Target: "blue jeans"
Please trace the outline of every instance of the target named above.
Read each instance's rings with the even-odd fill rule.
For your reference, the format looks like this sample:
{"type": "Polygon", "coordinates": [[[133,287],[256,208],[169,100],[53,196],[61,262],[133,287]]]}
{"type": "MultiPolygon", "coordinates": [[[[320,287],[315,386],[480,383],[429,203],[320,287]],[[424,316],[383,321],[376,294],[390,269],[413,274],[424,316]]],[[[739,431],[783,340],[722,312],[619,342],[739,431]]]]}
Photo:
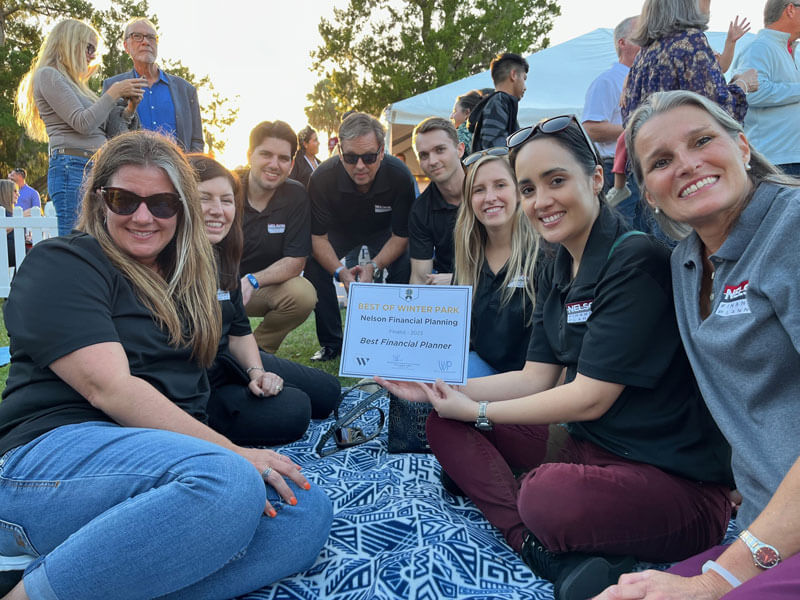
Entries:
{"type": "Polygon", "coordinates": [[[286,505],[249,462],[234,453],[202,440],[162,430],[126,428],[107,423],[92,422],[59,427],[0,457],[0,555],[27,553],[38,558],[26,568],[23,580],[28,595],[35,600],[143,599],[148,598],[227,600],[259,588],[311,566],[327,538],[332,520],[331,502],[316,485],[307,491],[292,486],[299,503],[295,506],[286,505]],[[262,515],[267,497],[278,512],[274,519],[262,515]]]}
{"type": "Polygon", "coordinates": [[[48,178],[48,193],[55,206],[58,223],[58,235],[65,235],[70,233],[76,223],[79,213],[81,188],[84,178],[84,171],[89,160],[83,157],[60,154],[51,154],[49,159],[48,178]]]}
{"type": "Polygon", "coordinates": [[[495,368],[485,361],[474,351],[470,351],[468,355],[468,378],[473,378],[487,376],[497,374],[498,372],[495,368]]]}

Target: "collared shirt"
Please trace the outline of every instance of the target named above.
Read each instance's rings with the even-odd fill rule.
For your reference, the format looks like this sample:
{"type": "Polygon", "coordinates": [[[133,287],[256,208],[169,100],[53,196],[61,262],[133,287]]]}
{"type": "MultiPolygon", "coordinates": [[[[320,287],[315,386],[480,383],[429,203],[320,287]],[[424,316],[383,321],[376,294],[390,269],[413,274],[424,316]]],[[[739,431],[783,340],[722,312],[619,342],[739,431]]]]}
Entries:
{"type": "Polygon", "coordinates": [[[369,190],[365,193],[360,192],[340,162],[339,156],[333,156],[321,164],[313,173],[309,181],[308,192],[311,203],[311,235],[323,235],[330,232],[346,238],[364,240],[376,233],[389,231],[399,237],[408,237],[408,224],[409,210],[415,197],[410,172],[400,160],[392,156],[385,155],[369,190]]]}
{"type": "Polygon", "coordinates": [[[503,285],[507,271],[506,264],[495,274],[484,260],[476,286],[472,302],[471,339],[471,348],[485,361],[499,372],[519,370],[524,366],[532,328],[532,303],[526,293],[524,275],[518,275],[511,280],[509,287],[514,287],[514,294],[506,304],[502,300],[505,291],[503,285]]]}
{"type": "Polygon", "coordinates": [[[19,190],[19,196],[15,205],[25,210],[27,210],[35,206],[41,207],[41,202],[39,193],[34,189],[25,183],[19,190]]]}
{"type": "Polygon", "coordinates": [[[750,92],[747,96],[749,107],[744,119],[744,126],[749,142],[775,164],[800,163],[800,75],[796,55],[786,52],[790,34],[770,29],[761,29],[750,45],[737,55],[732,68],[735,73],[751,68],[757,69],[758,77],[758,90],[750,92]]]}
{"type": "Polygon", "coordinates": [[[604,206],[591,230],[576,277],[572,278],[572,260],[565,248],[559,246],[554,262],[545,269],[539,281],[528,360],[567,366],[566,382],[572,382],[578,373],[594,379],[625,385],[623,391],[604,415],[597,420],[568,423],[569,431],[574,437],[588,440],[619,456],[649,464],[695,481],[731,483],[729,468],[729,448],[714,424],[698,391],[678,333],[672,296],[668,248],[649,236],[635,235],[624,240],[609,254],[615,242],[628,228],[621,217],[604,206]]]}
{"type": "Polygon", "coordinates": [[[733,453],[732,465],[737,485],[744,499],[737,516],[739,525],[746,528],[764,508],[800,453],[800,437],[797,432],[800,403],[800,296],[797,289],[800,266],[797,232],[800,227],[800,189],[762,183],[743,211],[719,250],[709,257],[714,269],[710,315],[703,320],[698,309],[703,268],[703,244],[694,232],[677,246],[672,257],[676,312],[682,339],[704,398],[721,430],[731,442],[733,453]]]}
{"type": "MultiPolygon", "coordinates": [[[[606,122],[622,126],[622,119],[620,101],[624,84],[630,68],[619,62],[615,62],[610,68],[599,75],[590,85],[586,93],[583,111],[581,118],[582,121],[606,122]]],[[[602,158],[615,156],[616,141],[611,142],[595,142],[602,158]]]]}
{"type": "MultiPolygon", "coordinates": [[[[159,69],[159,78],[152,86],[145,88],[144,95],[137,108],[142,128],[160,132],[174,139],[176,138],[177,127],[174,102],[169,87],[169,82],[164,71],[159,69]]],[[[134,77],[141,77],[138,73],[134,71],[134,77]]]]}
{"type": "Polygon", "coordinates": [[[243,254],[240,263],[240,275],[262,270],[284,257],[307,257],[311,252],[309,204],[305,189],[296,181],[288,179],[275,191],[266,208],[259,212],[246,201],[246,188],[249,171],[243,171],[240,176],[245,186],[244,193],[245,197],[243,221],[243,254]]]}
{"type": "Polygon", "coordinates": [[[453,231],[459,206],[451,204],[446,201],[435,183],[431,182],[426,189],[412,205],[409,218],[409,236],[410,258],[420,260],[434,260],[433,269],[439,273],[453,273],[454,247],[453,231]]]}

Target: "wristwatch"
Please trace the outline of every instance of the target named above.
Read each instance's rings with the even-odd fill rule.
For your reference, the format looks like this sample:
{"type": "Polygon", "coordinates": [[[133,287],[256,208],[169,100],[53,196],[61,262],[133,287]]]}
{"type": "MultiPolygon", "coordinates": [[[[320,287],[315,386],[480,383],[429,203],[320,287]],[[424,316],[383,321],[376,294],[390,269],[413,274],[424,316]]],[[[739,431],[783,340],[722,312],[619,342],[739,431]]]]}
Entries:
{"type": "Polygon", "coordinates": [[[491,421],[487,418],[486,413],[488,401],[480,401],[478,409],[478,415],[475,424],[476,428],[481,431],[490,431],[493,429],[493,425],[491,421]]]}
{"type": "Polygon", "coordinates": [[[245,276],[254,289],[258,289],[259,288],[259,284],[257,278],[251,273],[249,273],[245,275],[245,276]]]}
{"type": "Polygon", "coordinates": [[[763,569],[771,569],[780,563],[782,559],[777,549],[770,545],[764,543],[747,530],[743,530],[738,536],[740,540],[744,542],[751,552],[753,559],[755,565],[763,569]]]}

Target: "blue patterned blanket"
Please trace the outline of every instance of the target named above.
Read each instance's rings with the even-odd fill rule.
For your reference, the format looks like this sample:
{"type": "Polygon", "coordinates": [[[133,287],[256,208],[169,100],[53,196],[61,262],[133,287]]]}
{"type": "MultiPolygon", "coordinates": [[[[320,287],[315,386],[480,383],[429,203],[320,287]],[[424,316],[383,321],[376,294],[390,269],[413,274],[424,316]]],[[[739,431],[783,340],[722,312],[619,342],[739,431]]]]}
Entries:
{"type": "MultiPolygon", "coordinates": [[[[333,502],[334,518],[331,534],[318,559],[310,570],[248,595],[245,600],[306,600],[313,599],[352,600],[383,599],[389,600],[490,599],[552,600],[552,584],[536,577],[469,500],[452,496],[443,489],[439,480],[440,466],[431,454],[388,454],[386,429],[374,440],[320,459],[314,450],[320,437],[334,421],[329,419],[322,422],[314,422],[303,439],[280,450],[302,466],[304,475],[325,489],[333,502]]],[[[363,392],[354,392],[343,404],[342,411],[365,396],[363,392]]],[[[388,419],[388,399],[380,401],[388,419]]]]}

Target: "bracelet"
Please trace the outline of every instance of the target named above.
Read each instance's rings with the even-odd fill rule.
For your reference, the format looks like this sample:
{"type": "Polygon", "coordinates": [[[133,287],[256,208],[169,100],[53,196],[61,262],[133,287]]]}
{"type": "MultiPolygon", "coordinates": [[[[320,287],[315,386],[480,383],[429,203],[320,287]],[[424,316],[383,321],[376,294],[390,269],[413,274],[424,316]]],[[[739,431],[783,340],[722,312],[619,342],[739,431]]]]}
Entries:
{"type": "Polygon", "coordinates": [[[712,570],[722,577],[734,588],[739,587],[742,582],[725,568],[723,566],[712,560],[708,560],[703,565],[701,570],[703,574],[710,570],[712,570]]]}
{"type": "Polygon", "coordinates": [[[337,282],[340,281],[340,273],[345,267],[343,266],[339,266],[335,271],[333,275],[334,278],[337,282]]]}
{"type": "Polygon", "coordinates": [[[263,372],[265,372],[265,369],[262,367],[257,366],[253,366],[246,369],[246,373],[249,377],[251,371],[255,370],[259,370],[263,372]]]}
{"type": "Polygon", "coordinates": [[[373,268],[373,274],[379,273],[380,269],[377,264],[374,260],[370,260],[367,264],[370,264],[373,268]]]}
{"type": "Polygon", "coordinates": [[[742,82],[744,85],[744,90],[743,90],[746,94],[749,93],[749,87],[750,87],[747,81],[742,78],[740,78],[735,81],[737,82],[742,82]]]}
{"type": "Polygon", "coordinates": [[[245,275],[245,276],[254,289],[259,289],[259,284],[257,278],[251,273],[249,273],[245,275]]]}

